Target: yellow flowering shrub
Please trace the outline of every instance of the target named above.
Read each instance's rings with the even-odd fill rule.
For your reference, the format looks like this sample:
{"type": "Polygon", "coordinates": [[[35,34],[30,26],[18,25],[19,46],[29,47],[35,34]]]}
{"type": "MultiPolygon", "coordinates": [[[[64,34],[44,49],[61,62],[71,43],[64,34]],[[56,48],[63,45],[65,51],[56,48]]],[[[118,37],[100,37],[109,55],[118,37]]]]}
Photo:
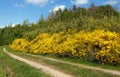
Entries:
{"type": "Polygon", "coordinates": [[[28,46],[29,42],[25,39],[21,38],[22,39],[15,39],[10,46],[13,50],[17,51],[18,50],[24,52],[28,52],[28,46]]]}
{"type": "Polygon", "coordinates": [[[110,32],[108,31],[106,32],[102,30],[101,32],[101,30],[97,30],[97,31],[92,32],[90,36],[94,36],[93,37],[89,37],[89,41],[91,41],[92,46],[93,47],[89,49],[93,49],[92,50],[95,55],[94,59],[95,57],[96,61],[97,59],[99,63],[104,63],[102,64],[107,63],[116,64],[120,64],[120,57],[119,59],[120,55],[120,43],[119,38],[120,40],[120,35],[114,32],[110,32]]]}
{"type": "Polygon", "coordinates": [[[54,54],[58,56],[70,57],[74,57],[76,56],[86,60],[88,60],[99,63],[103,64],[105,63],[116,64],[120,64],[120,39],[120,34],[113,32],[101,30],[96,30],[92,32],[87,32],[83,31],[70,33],[71,32],[63,33],[65,32],[56,33],[52,34],[52,35],[47,33],[43,33],[39,35],[33,40],[29,42],[25,39],[18,39],[14,40],[12,44],[10,46],[12,49],[17,50],[24,52],[30,52],[36,54],[54,54]]]}
{"type": "Polygon", "coordinates": [[[43,34],[38,35],[35,39],[31,41],[29,45],[30,49],[30,52],[32,52],[36,54],[40,53],[45,54],[46,53],[50,53],[52,51],[48,50],[51,48],[51,44],[52,40],[49,38],[49,34],[45,33],[41,33],[43,34]]]}

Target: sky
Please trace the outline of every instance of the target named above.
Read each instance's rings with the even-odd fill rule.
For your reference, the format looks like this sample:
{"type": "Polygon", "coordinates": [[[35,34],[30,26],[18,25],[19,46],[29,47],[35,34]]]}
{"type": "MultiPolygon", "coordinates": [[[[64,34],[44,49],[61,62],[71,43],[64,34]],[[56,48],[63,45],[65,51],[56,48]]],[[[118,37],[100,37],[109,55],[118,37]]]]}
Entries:
{"type": "Polygon", "coordinates": [[[31,23],[34,22],[34,23],[38,21],[42,15],[46,18],[50,13],[52,11],[57,11],[60,7],[63,11],[63,9],[68,8],[72,8],[73,5],[75,5],[79,7],[89,7],[93,2],[96,5],[104,5],[109,4],[120,9],[120,0],[0,0],[0,27],[3,27],[8,25],[13,24],[14,27],[15,24],[19,24],[21,23],[25,20],[28,19],[31,23]]]}

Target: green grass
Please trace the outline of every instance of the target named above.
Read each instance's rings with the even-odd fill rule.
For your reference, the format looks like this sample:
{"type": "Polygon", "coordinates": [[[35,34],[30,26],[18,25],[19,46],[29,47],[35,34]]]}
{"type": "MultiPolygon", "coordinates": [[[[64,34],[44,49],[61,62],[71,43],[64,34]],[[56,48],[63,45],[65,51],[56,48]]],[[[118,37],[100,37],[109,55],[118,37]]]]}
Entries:
{"type": "MultiPolygon", "coordinates": [[[[89,61],[84,60],[77,57],[68,58],[66,57],[56,57],[55,55],[51,54],[47,54],[45,55],[40,55],[40,56],[48,57],[58,59],[64,61],[75,63],[86,65],[90,66],[94,66],[95,67],[107,69],[116,70],[120,71],[120,65],[115,66],[111,65],[103,64],[105,65],[94,63],[93,63],[89,61]]],[[[12,51],[14,50],[12,50],[7,46],[6,45],[7,50],[12,51]]],[[[11,52],[14,53],[20,53],[18,52],[11,52]]],[[[38,55],[38,56],[39,56],[39,55],[38,55]]]]}
{"type": "MultiPolygon", "coordinates": [[[[120,65],[114,66],[113,65],[101,64],[93,63],[89,61],[86,61],[76,57],[77,58],[69,58],[61,57],[63,58],[58,58],[54,56],[51,58],[57,58],[57,59],[69,62],[81,64],[90,66],[94,66],[95,67],[107,69],[116,70],[120,71],[120,65]]],[[[48,55],[48,57],[49,57],[49,56],[48,55]]]]}
{"type": "Polygon", "coordinates": [[[105,73],[100,71],[92,70],[81,67],[76,66],[68,64],[58,62],[46,60],[47,59],[42,59],[38,57],[34,57],[29,55],[23,54],[18,53],[20,52],[15,53],[14,51],[15,54],[21,56],[30,60],[32,60],[39,63],[43,63],[47,64],[52,67],[60,70],[73,75],[76,76],[80,77],[78,76],[83,77],[120,77],[120,76],[114,75],[107,73],[105,73]]]}
{"type": "Polygon", "coordinates": [[[6,77],[6,73],[1,64],[0,62],[0,77],[6,77]]]}
{"type": "MultiPolygon", "coordinates": [[[[95,67],[107,69],[116,70],[120,71],[120,65],[115,65],[117,66],[106,64],[102,64],[92,63],[94,62],[84,60],[77,57],[70,57],[72,58],[68,57],[56,57],[55,55],[51,54],[47,54],[45,55],[40,55],[41,56],[52,58],[53,58],[64,61],[75,63],[86,65],[90,66],[94,66],[95,67]]],[[[39,56],[39,55],[38,55],[38,56],[39,56]]]]}
{"type": "Polygon", "coordinates": [[[57,62],[45,60],[43,60],[43,62],[48,64],[51,65],[52,65],[60,69],[61,70],[63,70],[68,73],[72,74],[76,76],[85,77],[120,77],[120,76],[118,76],[106,73],[100,71],[92,70],[81,67],[75,66],[68,64],[57,62]]]}
{"type": "MultiPolygon", "coordinates": [[[[3,61],[4,59],[5,64],[6,62],[8,66],[9,66],[13,73],[12,77],[51,77],[51,76],[44,73],[37,69],[33,68],[30,66],[24,63],[12,58],[5,54],[6,53],[1,52],[3,47],[0,47],[0,55],[1,53],[0,58],[1,56],[3,61]]],[[[3,77],[5,76],[0,76],[3,77]]]]}
{"type": "Polygon", "coordinates": [[[0,77],[6,77],[6,73],[4,68],[3,67],[2,62],[2,58],[3,54],[2,56],[1,51],[0,49],[0,77]]]}

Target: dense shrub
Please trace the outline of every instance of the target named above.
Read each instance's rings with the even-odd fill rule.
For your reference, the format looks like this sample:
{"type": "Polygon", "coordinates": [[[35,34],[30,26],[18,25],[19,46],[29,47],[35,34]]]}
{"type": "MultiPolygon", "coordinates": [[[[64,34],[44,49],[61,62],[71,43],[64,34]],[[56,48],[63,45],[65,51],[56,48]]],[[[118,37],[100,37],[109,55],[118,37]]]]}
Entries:
{"type": "Polygon", "coordinates": [[[29,42],[25,39],[21,38],[22,39],[15,39],[10,46],[13,50],[18,51],[27,52],[28,50],[28,46],[29,42]]]}
{"type": "Polygon", "coordinates": [[[51,34],[44,33],[37,36],[35,39],[28,43],[29,42],[25,39],[18,39],[14,40],[12,44],[10,46],[12,49],[17,50],[24,52],[29,52],[37,54],[54,54],[58,56],[69,57],[79,57],[83,59],[88,60],[99,63],[104,64],[104,63],[115,64],[120,64],[120,39],[120,35],[117,33],[108,31],[100,30],[96,30],[92,32],[87,32],[83,31],[70,33],[70,32],[65,33],[63,32],[51,34]]]}

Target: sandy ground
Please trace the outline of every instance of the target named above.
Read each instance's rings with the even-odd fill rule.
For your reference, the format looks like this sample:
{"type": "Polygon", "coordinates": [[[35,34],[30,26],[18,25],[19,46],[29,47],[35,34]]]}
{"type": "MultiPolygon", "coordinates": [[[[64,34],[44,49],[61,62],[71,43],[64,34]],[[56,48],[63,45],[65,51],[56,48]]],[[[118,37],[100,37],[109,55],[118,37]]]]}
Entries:
{"type": "Polygon", "coordinates": [[[11,57],[18,60],[23,62],[35,68],[40,69],[44,72],[53,76],[54,77],[74,77],[72,76],[60,71],[47,66],[34,62],[29,60],[15,55],[10,53],[4,48],[3,47],[3,51],[9,55],[11,57]]]}

